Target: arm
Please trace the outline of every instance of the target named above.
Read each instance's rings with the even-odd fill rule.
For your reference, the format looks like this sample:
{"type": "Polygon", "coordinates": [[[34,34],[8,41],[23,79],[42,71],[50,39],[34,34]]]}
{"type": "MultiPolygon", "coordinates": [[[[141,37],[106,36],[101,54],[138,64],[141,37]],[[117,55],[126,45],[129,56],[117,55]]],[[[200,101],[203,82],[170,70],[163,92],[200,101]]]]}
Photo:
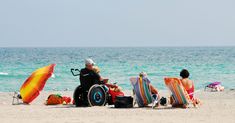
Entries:
{"type": "MultiPolygon", "coordinates": [[[[100,74],[94,72],[93,74],[95,78],[95,79],[99,81],[99,84],[103,84],[105,81],[104,82],[105,78],[101,77],[100,74]]],[[[106,78],[106,80],[107,80],[107,79],[106,78]]]]}

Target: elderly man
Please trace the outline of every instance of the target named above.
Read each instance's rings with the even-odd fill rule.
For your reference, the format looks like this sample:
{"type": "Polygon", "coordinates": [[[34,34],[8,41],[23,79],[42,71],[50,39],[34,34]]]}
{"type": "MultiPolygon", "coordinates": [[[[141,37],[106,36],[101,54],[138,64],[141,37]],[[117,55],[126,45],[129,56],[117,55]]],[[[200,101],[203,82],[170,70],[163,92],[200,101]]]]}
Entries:
{"type": "Polygon", "coordinates": [[[92,85],[93,86],[95,84],[101,84],[104,79],[97,73],[93,70],[93,68],[95,64],[95,62],[91,59],[86,59],[85,62],[85,68],[82,69],[80,73],[80,79],[81,85],[84,91],[88,91],[92,85]]]}

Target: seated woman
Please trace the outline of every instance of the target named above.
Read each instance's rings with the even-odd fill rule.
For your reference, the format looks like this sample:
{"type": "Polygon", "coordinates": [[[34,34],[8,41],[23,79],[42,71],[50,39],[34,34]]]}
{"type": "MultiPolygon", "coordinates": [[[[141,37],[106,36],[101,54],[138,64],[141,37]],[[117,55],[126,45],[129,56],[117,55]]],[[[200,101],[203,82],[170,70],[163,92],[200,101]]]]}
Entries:
{"type": "MultiPolygon", "coordinates": [[[[156,94],[158,98],[159,97],[160,97],[159,93],[157,89],[157,88],[154,87],[150,82],[149,80],[149,86],[152,94],[156,94]]],[[[143,72],[142,72],[138,75],[141,77],[146,77],[147,79],[147,73],[143,72]]]]}
{"type": "Polygon", "coordinates": [[[154,87],[153,86],[150,81],[147,77],[147,74],[145,72],[141,72],[138,77],[134,77],[130,78],[131,85],[133,86],[133,91],[136,99],[135,100],[137,103],[139,107],[144,107],[149,105],[147,104],[153,103],[153,107],[158,106],[159,106],[159,104],[160,96],[158,90],[154,87]],[[155,100],[152,100],[153,99],[155,100]]]}
{"type": "Polygon", "coordinates": [[[182,84],[189,95],[190,99],[193,101],[193,105],[195,106],[199,104],[200,104],[200,100],[195,98],[194,97],[194,85],[193,81],[188,78],[190,74],[188,71],[189,70],[184,69],[180,72],[180,76],[183,78],[181,80],[182,84]]]}

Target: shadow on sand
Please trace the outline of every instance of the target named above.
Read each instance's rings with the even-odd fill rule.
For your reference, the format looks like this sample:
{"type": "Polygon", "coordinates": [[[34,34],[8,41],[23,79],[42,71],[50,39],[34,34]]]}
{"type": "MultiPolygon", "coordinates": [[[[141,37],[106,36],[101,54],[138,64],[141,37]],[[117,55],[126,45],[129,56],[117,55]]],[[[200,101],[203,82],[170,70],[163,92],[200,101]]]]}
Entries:
{"type": "MultiPolygon", "coordinates": [[[[140,107],[126,108],[115,108],[114,106],[110,107],[112,106],[104,106],[108,109],[123,110],[129,109],[132,110],[138,109],[153,110],[170,110],[181,109],[185,109],[185,108],[179,107],[164,106],[152,108],[151,106],[139,108],[140,107]]],[[[85,106],[81,107],[77,107],[74,105],[71,104],[67,105],[46,105],[50,108],[79,108],[77,109],[82,108],[92,108],[90,107],[85,106]]],[[[193,107],[189,107],[187,108],[186,109],[193,109],[193,107]]]]}

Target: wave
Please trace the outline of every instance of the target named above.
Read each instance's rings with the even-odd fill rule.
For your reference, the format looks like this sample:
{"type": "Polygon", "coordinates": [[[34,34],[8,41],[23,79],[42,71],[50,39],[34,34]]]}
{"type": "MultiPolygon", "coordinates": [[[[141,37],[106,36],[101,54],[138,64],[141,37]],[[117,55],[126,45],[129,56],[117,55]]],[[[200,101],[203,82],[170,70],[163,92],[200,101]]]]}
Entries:
{"type": "Polygon", "coordinates": [[[54,78],[55,78],[55,74],[53,73],[51,77],[54,78]]]}
{"type": "Polygon", "coordinates": [[[8,73],[4,72],[0,72],[0,75],[6,75],[4,76],[9,75],[8,73]]]}

